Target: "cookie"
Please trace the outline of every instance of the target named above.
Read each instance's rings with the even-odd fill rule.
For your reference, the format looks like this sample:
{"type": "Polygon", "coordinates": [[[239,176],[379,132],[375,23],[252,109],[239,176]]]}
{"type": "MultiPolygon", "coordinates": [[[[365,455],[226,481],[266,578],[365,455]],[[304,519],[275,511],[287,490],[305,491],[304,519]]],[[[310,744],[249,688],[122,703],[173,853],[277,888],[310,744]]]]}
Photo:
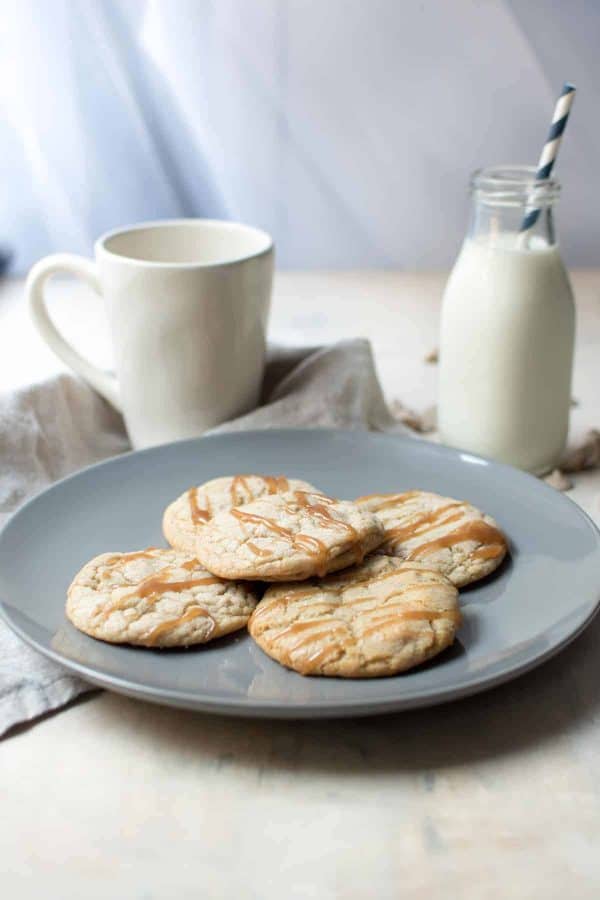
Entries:
{"type": "Polygon", "coordinates": [[[376,555],[359,565],[336,575],[300,584],[270,586],[250,618],[248,628],[252,637],[267,654],[283,665],[302,674],[361,678],[393,675],[415,666],[435,656],[452,643],[461,620],[457,590],[444,576],[417,563],[403,563],[400,559],[376,555]]]}
{"type": "Polygon", "coordinates": [[[163,532],[168,543],[176,549],[194,552],[197,530],[218,513],[247,503],[266,495],[271,495],[294,490],[314,491],[314,487],[308,483],[297,479],[289,479],[284,476],[238,475],[217,478],[186,491],[167,507],[163,516],[163,532]]]}
{"type": "Polygon", "coordinates": [[[383,541],[383,526],[373,514],[347,501],[339,501],[318,492],[297,491],[264,497],[242,506],[218,514],[197,532],[196,556],[208,570],[224,578],[270,581],[285,581],[300,580],[340,569],[359,561],[383,541]]]}
{"type": "Polygon", "coordinates": [[[154,647],[178,647],[207,642],[244,627],[256,604],[256,598],[249,586],[221,580],[208,572],[191,555],[171,550],[151,548],[143,551],[130,553],[105,553],[88,562],[75,577],[68,591],[66,614],[75,627],[93,637],[113,643],[126,643],[154,647]]]}
{"type": "Polygon", "coordinates": [[[386,536],[379,552],[407,560],[417,560],[443,573],[459,588],[489,574],[499,566],[507,552],[507,541],[494,520],[470,504],[428,492],[415,490],[398,494],[376,494],[358,498],[354,503],[378,516],[384,525],[386,536]]]}

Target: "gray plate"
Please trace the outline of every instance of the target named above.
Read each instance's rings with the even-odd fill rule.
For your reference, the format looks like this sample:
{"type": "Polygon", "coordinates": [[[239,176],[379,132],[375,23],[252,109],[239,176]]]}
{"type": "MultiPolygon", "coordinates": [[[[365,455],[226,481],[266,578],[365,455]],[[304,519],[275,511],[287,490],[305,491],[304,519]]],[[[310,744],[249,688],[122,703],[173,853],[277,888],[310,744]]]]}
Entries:
{"type": "Polygon", "coordinates": [[[534,478],[507,467],[471,455],[416,440],[371,433],[280,430],[221,435],[167,445],[115,458],[57,483],[25,505],[7,524],[0,535],[0,610],[10,626],[34,647],[97,685],[156,702],[234,715],[284,717],[314,717],[364,715],[433,704],[472,694],[517,676],[548,658],[580,633],[597,610],[600,590],[600,534],[585,514],[572,502],[534,478]],[[241,472],[283,473],[308,480],[330,494],[348,498],[367,493],[422,488],[468,500],[493,515],[511,538],[512,556],[495,575],[461,593],[464,622],[455,645],[431,663],[403,675],[373,680],[306,678],[282,668],[264,654],[244,632],[202,647],[179,651],[158,651],[106,644],[82,635],[64,617],[65,594],[73,574],[90,558],[105,551],[128,551],[164,543],[160,526],[164,506],[187,487],[216,476],[241,472]]]}

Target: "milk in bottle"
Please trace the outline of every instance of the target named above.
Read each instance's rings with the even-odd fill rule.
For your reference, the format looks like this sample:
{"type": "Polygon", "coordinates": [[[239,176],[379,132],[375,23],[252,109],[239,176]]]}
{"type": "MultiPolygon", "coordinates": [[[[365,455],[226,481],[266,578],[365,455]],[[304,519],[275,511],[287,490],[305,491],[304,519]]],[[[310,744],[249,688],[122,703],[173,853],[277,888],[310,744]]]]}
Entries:
{"type": "Polygon", "coordinates": [[[564,448],[568,426],[574,334],[574,305],[570,283],[553,233],[552,206],[560,188],[554,179],[535,187],[535,206],[542,209],[534,228],[524,233],[518,231],[526,209],[533,199],[535,170],[524,167],[481,170],[473,177],[474,208],[470,230],[448,281],[443,302],[440,345],[439,428],[442,441],[540,474],[554,468],[564,448]]]}

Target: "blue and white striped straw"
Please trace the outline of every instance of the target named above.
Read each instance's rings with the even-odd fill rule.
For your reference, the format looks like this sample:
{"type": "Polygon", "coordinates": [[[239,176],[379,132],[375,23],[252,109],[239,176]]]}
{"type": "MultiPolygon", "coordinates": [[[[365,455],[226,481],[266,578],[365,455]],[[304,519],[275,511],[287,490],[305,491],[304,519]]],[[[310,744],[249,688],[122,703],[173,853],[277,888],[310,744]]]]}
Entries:
{"type": "MultiPolygon", "coordinates": [[[[570,110],[575,94],[575,86],[566,82],[556,104],[550,129],[538,165],[536,173],[536,181],[543,181],[549,178],[558,154],[562,137],[568,120],[570,110]]],[[[524,232],[532,228],[538,219],[541,211],[539,208],[533,208],[526,213],[523,219],[520,230],[524,232]]]]}

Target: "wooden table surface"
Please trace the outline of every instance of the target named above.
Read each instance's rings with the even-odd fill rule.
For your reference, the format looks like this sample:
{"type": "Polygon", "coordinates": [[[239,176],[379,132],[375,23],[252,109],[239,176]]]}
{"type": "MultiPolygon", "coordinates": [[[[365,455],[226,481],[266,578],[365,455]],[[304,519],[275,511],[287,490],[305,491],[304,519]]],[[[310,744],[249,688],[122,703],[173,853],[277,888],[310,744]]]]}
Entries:
{"type": "MultiPolygon", "coordinates": [[[[442,707],[375,719],[307,723],[232,720],[159,707],[107,693],[97,694],[18,732],[0,744],[2,886],[7,897],[32,898],[227,898],[345,900],[421,898],[492,900],[571,897],[586,900],[600,895],[600,616],[572,646],[531,674],[485,694],[442,707]]],[[[422,361],[436,343],[443,274],[386,272],[280,273],[276,279],[271,338],[289,344],[320,344],[359,334],[371,338],[385,393],[421,410],[435,402],[436,369],[422,361]]],[[[573,432],[600,425],[600,269],[573,273],[578,306],[578,338],[574,389],[573,432]]],[[[0,284],[0,388],[7,389],[44,377],[61,367],[30,330],[19,280],[0,284]]],[[[78,287],[58,282],[51,292],[56,319],[99,362],[108,363],[106,332],[98,302],[78,287]]],[[[600,522],[600,473],[580,475],[571,496],[600,522]]]]}

